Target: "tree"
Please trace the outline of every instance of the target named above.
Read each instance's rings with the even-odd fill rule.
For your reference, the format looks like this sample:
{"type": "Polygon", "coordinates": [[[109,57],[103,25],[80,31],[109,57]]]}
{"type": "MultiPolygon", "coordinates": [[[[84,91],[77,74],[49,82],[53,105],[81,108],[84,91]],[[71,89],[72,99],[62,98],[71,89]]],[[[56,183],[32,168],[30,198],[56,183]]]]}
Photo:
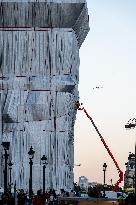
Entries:
{"type": "Polygon", "coordinates": [[[77,182],[75,182],[74,185],[74,191],[75,191],[77,196],[79,196],[79,192],[81,192],[81,188],[78,184],[77,186],[77,182]]]}
{"type": "Polygon", "coordinates": [[[99,198],[100,197],[100,193],[101,193],[99,188],[97,186],[93,187],[89,186],[91,187],[88,187],[88,196],[91,197],[99,198]]]}

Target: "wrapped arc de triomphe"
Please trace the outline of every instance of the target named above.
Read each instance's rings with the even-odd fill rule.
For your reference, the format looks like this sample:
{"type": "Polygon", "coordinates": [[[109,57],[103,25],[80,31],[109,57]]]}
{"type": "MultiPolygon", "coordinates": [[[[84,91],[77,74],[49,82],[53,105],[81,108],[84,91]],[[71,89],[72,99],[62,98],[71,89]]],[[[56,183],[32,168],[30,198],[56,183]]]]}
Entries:
{"type": "MultiPolygon", "coordinates": [[[[78,98],[79,64],[79,49],[89,31],[87,6],[85,0],[11,0],[0,0],[0,144],[6,141],[10,141],[9,159],[13,161],[12,172],[12,182],[16,184],[17,189],[22,188],[28,191],[29,183],[29,160],[28,151],[32,145],[35,152],[33,163],[33,187],[34,193],[37,189],[42,188],[42,182],[43,178],[42,173],[41,157],[45,154],[48,159],[48,163],[45,176],[46,180],[46,189],[53,188],[57,190],[63,189],[68,190],[73,187],[74,147],[74,125],[76,114],[75,103],[78,98]]],[[[3,170],[4,162],[2,145],[0,147],[0,186],[3,186],[3,170]]]]}

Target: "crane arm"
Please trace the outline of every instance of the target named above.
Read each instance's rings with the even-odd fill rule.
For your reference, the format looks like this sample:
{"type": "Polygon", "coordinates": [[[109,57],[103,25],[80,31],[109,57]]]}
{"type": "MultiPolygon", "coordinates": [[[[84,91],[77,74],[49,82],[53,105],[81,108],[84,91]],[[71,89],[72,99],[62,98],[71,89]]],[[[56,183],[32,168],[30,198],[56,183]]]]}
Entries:
{"type": "Polygon", "coordinates": [[[119,175],[119,179],[118,180],[114,186],[112,190],[113,191],[115,191],[119,185],[123,180],[123,173],[120,168],[112,153],[109,148],[100,132],[99,131],[92,118],[88,113],[86,109],[83,107],[82,106],[82,102],[81,105],[79,101],[77,101],[75,105],[76,105],[76,109],[78,110],[82,110],[90,120],[92,124],[100,138],[103,144],[109,155],[113,161],[117,169],[119,175]]]}

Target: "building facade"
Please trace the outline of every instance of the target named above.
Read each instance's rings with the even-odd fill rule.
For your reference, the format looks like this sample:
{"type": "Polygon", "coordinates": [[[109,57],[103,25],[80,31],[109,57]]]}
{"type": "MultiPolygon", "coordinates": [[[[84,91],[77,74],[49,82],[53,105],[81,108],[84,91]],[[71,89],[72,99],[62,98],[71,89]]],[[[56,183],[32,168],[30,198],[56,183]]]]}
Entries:
{"type": "Polygon", "coordinates": [[[80,178],[79,176],[79,180],[78,184],[80,187],[82,189],[86,191],[88,191],[88,180],[85,176],[81,176],[80,178]]]}
{"type": "MultiPolygon", "coordinates": [[[[4,141],[10,141],[10,151],[9,158],[13,161],[12,176],[13,185],[16,180],[16,187],[28,190],[29,184],[29,160],[28,151],[32,145],[35,152],[33,163],[33,188],[35,193],[37,189],[42,188],[42,182],[43,178],[42,174],[41,157],[46,154],[48,161],[45,177],[46,179],[46,190],[53,187],[56,191],[62,189],[68,190],[73,187],[74,145],[74,126],[76,115],[75,103],[78,99],[79,63],[79,49],[83,42],[89,30],[87,6],[85,0],[12,0],[0,0],[0,11],[0,115],[1,119],[0,128],[0,144],[4,141]]],[[[3,186],[3,172],[4,158],[1,157],[0,175],[1,179],[1,186],[3,186]]],[[[1,156],[3,151],[2,147],[0,147],[1,156]]]]}
{"type": "Polygon", "coordinates": [[[126,167],[126,169],[124,177],[124,188],[134,188],[135,186],[135,154],[131,153],[129,153],[128,161],[129,162],[125,163],[126,167]]]}

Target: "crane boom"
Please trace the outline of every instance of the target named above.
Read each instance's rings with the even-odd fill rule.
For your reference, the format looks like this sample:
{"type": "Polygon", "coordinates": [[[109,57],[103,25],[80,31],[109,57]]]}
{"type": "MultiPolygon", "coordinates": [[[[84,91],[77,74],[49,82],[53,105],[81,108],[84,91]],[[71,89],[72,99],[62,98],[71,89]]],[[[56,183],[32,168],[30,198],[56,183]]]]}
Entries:
{"type": "Polygon", "coordinates": [[[75,105],[76,105],[76,109],[78,110],[82,110],[90,120],[92,124],[100,138],[103,144],[109,155],[113,161],[117,169],[119,175],[119,179],[118,180],[114,186],[112,190],[113,191],[115,191],[119,185],[123,180],[123,173],[120,168],[112,153],[109,148],[100,132],[99,131],[91,116],[90,116],[87,111],[84,107],[80,107],[82,106],[82,102],[81,105],[79,101],[77,101],[75,105]]]}

